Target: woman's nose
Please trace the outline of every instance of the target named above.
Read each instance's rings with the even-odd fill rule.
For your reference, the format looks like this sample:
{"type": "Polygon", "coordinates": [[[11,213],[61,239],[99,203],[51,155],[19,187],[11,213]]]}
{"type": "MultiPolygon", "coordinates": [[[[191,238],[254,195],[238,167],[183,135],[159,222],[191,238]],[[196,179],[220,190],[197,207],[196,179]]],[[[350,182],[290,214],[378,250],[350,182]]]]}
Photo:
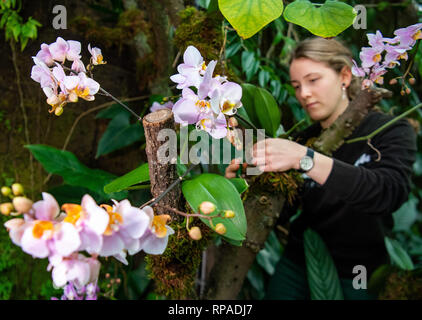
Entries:
{"type": "Polygon", "coordinates": [[[300,94],[302,99],[305,99],[311,96],[311,92],[310,88],[306,87],[308,86],[303,85],[301,88],[300,94]]]}

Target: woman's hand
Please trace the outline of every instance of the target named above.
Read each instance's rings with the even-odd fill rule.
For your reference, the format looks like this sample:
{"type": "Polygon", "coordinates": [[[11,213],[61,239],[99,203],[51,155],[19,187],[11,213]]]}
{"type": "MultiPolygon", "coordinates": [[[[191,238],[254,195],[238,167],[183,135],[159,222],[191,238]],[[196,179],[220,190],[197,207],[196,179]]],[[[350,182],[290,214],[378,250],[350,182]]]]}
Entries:
{"type": "Polygon", "coordinates": [[[260,141],[253,146],[252,155],[253,156],[252,163],[260,168],[260,170],[265,172],[272,171],[272,172],[279,171],[286,171],[290,169],[299,169],[299,161],[306,153],[306,147],[286,139],[281,139],[277,138],[275,139],[267,139],[260,141]]]}
{"type": "MultiPolygon", "coordinates": [[[[237,170],[239,170],[240,166],[240,160],[238,159],[232,159],[232,160],[225,170],[225,177],[229,179],[237,177],[236,176],[237,170]]],[[[242,172],[244,172],[247,166],[247,163],[243,163],[242,166],[242,172]]]]}

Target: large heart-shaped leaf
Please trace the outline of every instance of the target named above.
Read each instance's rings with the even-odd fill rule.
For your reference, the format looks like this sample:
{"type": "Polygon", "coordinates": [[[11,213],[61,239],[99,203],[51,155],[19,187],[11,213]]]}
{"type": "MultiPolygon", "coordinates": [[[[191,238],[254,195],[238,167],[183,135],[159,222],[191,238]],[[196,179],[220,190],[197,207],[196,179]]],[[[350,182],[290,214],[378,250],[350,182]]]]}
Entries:
{"type": "Polygon", "coordinates": [[[285,20],[303,27],[315,35],[323,37],[334,37],[352,25],[356,16],[356,13],[353,7],[342,2],[328,0],[321,6],[316,7],[314,4],[307,0],[297,0],[287,5],[283,15],[285,20]]]}
{"type": "MultiPolygon", "coordinates": [[[[216,218],[213,219],[213,224],[223,223],[228,231],[224,235],[224,237],[234,240],[241,241],[245,239],[247,224],[243,204],[239,193],[234,185],[227,179],[219,175],[207,173],[204,173],[191,180],[184,181],[182,185],[182,191],[184,196],[193,210],[197,212],[200,204],[204,201],[210,201],[216,205],[216,210],[209,216],[217,215],[222,210],[231,210],[235,212],[235,217],[230,219],[216,218]]],[[[200,218],[206,225],[210,227],[209,221],[206,219],[200,218]]]]}
{"type": "Polygon", "coordinates": [[[229,22],[241,37],[245,39],[251,37],[272,21],[280,17],[283,11],[283,1],[277,0],[218,0],[219,8],[223,15],[229,22]]]}
{"type": "Polygon", "coordinates": [[[304,233],[304,242],[306,265],[309,286],[312,300],[343,300],[344,298],[337,271],[331,256],[326,246],[323,241],[317,233],[311,229],[307,229],[304,233]]]}
{"type": "Polygon", "coordinates": [[[104,189],[105,192],[108,193],[118,192],[136,184],[144,182],[150,180],[148,163],[144,163],[144,164],[124,175],[114,180],[110,183],[105,186],[104,189]]]}
{"type": "Polygon", "coordinates": [[[384,238],[386,247],[392,261],[392,263],[404,270],[412,270],[414,269],[414,265],[409,255],[408,254],[402,247],[398,241],[386,237],[384,238]]]}
{"type": "Polygon", "coordinates": [[[47,172],[60,175],[67,185],[84,187],[99,194],[101,196],[106,199],[114,199],[119,200],[127,198],[128,193],[125,191],[108,194],[103,191],[104,186],[117,177],[109,172],[97,169],[90,169],[80,162],[74,154],[68,151],[59,150],[53,147],[45,145],[26,145],[25,147],[29,149],[34,156],[42,165],[47,172]]]}

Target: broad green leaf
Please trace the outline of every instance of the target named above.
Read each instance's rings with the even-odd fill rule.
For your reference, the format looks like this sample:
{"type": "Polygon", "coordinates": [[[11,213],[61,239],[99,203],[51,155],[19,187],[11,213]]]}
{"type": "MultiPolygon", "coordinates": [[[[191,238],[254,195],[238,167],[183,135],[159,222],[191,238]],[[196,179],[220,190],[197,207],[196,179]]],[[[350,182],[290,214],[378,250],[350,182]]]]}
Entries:
{"type": "Polygon", "coordinates": [[[229,179],[229,180],[236,188],[239,193],[240,194],[241,194],[249,188],[248,184],[245,179],[241,178],[231,178],[233,179],[229,179]]]}
{"type": "Polygon", "coordinates": [[[275,137],[281,122],[281,113],[276,101],[272,95],[266,90],[262,88],[257,88],[256,93],[254,97],[254,105],[257,117],[261,126],[259,128],[265,129],[266,134],[275,137]]]}
{"type": "Polygon", "coordinates": [[[118,192],[124,190],[129,187],[139,183],[145,182],[150,180],[148,163],[144,163],[144,164],[124,175],[114,180],[110,183],[104,186],[104,192],[109,193],[118,192]]]}
{"type": "Polygon", "coordinates": [[[356,13],[353,7],[345,3],[341,2],[328,0],[321,6],[316,6],[308,0],[297,0],[287,5],[283,15],[286,21],[299,25],[306,29],[315,35],[327,38],[328,37],[334,37],[352,25],[356,16],[356,13]]]}
{"type": "Polygon", "coordinates": [[[272,21],[280,17],[283,11],[283,1],[277,0],[218,0],[219,8],[223,15],[238,33],[240,37],[245,39],[251,37],[272,21]]]}
{"type": "Polygon", "coordinates": [[[128,193],[125,191],[117,193],[106,194],[103,190],[104,186],[116,178],[116,176],[110,173],[97,169],[91,169],[82,164],[73,153],[57,149],[53,147],[45,145],[26,145],[25,147],[29,149],[34,156],[42,165],[47,172],[60,175],[66,184],[73,186],[77,186],[84,187],[99,194],[101,196],[106,199],[113,199],[120,200],[126,198],[128,193]]]}
{"type": "Polygon", "coordinates": [[[237,110],[240,111],[241,109],[245,110],[249,118],[254,125],[259,128],[260,126],[259,120],[257,115],[256,112],[254,102],[254,98],[256,94],[257,87],[251,84],[246,83],[242,83],[244,84],[241,84],[242,90],[242,96],[241,101],[243,106],[244,107],[237,110]]]}
{"type": "Polygon", "coordinates": [[[342,289],[337,271],[331,256],[325,244],[319,235],[314,231],[308,228],[304,233],[304,242],[306,266],[309,285],[312,300],[344,300],[342,289]]]}
{"type": "Polygon", "coordinates": [[[418,199],[410,193],[409,200],[400,207],[400,209],[393,213],[394,223],[394,232],[399,231],[410,231],[411,226],[414,224],[417,219],[418,214],[417,207],[418,199]]]}
{"type": "Polygon", "coordinates": [[[386,247],[392,261],[392,263],[404,270],[412,270],[414,269],[414,265],[410,257],[407,253],[402,247],[398,241],[386,237],[384,238],[386,247]]]}
{"type": "MultiPolygon", "coordinates": [[[[191,207],[196,213],[200,204],[204,201],[210,201],[216,205],[216,210],[209,216],[217,215],[222,210],[231,210],[235,212],[235,217],[230,219],[214,218],[213,221],[214,226],[218,223],[223,223],[226,227],[227,231],[224,235],[225,238],[241,241],[245,239],[247,224],[243,204],[239,194],[235,186],[227,179],[219,175],[207,173],[204,173],[191,180],[184,181],[182,185],[182,191],[184,196],[191,207]]],[[[206,219],[200,218],[206,225],[210,227],[209,221],[206,219]]]]}
{"type": "Polygon", "coordinates": [[[141,140],[144,136],[143,127],[138,123],[130,124],[130,114],[123,112],[116,115],[110,122],[106,130],[100,140],[99,143],[96,155],[96,159],[97,158],[102,155],[104,155],[130,145],[135,142],[141,140]]]}
{"type": "Polygon", "coordinates": [[[256,74],[258,70],[260,65],[260,61],[259,59],[253,51],[243,51],[241,56],[242,68],[246,75],[247,82],[248,81],[250,81],[255,74],[256,74]]]}
{"type": "Polygon", "coordinates": [[[265,295],[265,279],[264,274],[262,270],[257,264],[258,263],[254,263],[247,273],[247,278],[253,288],[254,288],[255,292],[254,293],[258,296],[252,298],[256,299],[263,299],[265,295]]]}
{"type": "Polygon", "coordinates": [[[86,188],[77,186],[73,186],[64,184],[60,186],[51,188],[47,192],[53,195],[59,204],[60,206],[65,203],[75,203],[77,204],[81,202],[82,197],[86,194],[91,195],[97,203],[101,203],[105,202],[110,199],[104,198],[97,193],[90,190],[86,188]]]}
{"type": "Polygon", "coordinates": [[[271,231],[265,243],[265,247],[261,250],[259,252],[256,257],[258,263],[269,275],[273,275],[275,271],[275,267],[281,256],[282,252],[282,247],[274,231],[271,231]]]}

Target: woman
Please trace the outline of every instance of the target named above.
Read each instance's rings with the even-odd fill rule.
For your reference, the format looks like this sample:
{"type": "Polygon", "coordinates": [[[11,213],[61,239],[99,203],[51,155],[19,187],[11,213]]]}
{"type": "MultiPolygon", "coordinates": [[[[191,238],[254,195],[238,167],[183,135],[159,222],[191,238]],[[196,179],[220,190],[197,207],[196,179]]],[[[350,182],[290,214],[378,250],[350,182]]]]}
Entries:
{"type": "MultiPolygon", "coordinates": [[[[389,261],[383,238],[389,235],[393,226],[392,213],[406,201],[410,190],[409,181],[415,156],[416,146],[414,131],[406,120],[400,120],[378,134],[371,140],[372,148],[364,141],[343,145],[329,157],[306,147],[308,139],[319,136],[322,130],[329,127],[344,111],[360,87],[360,81],[351,74],[352,60],[351,52],[335,39],[311,38],[300,43],[292,54],[290,65],[290,77],[297,99],[315,123],[296,136],[296,142],[284,139],[267,139],[253,146],[253,163],[264,171],[283,171],[295,169],[306,173],[304,186],[300,191],[301,214],[291,223],[288,241],[283,257],[278,263],[267,293],[267,299],[309,299],[309,288],[307,284],[303,242],[303,232],[309,227],[321,236],[333,259],[340,277],[345,299],[367,299],[374,298],[365,289],[355,290],[352,285],[352,279],[357,275],[353,273],[355,266],[363,266],[367,272],[367,280],[378,266],[389,261]]],[[[349,138],[365,136],[393,118],[380,112],[371,111],[364,119],[349,138]]],[[[226,178],[233,178],[240,164],[234,160],[226,169],[226,178]]],[[[296,208],[289,208],[290,215],[296,212],[296,208]]],[[[287,222],[286,209],[282,216],[287,222]]]]}

